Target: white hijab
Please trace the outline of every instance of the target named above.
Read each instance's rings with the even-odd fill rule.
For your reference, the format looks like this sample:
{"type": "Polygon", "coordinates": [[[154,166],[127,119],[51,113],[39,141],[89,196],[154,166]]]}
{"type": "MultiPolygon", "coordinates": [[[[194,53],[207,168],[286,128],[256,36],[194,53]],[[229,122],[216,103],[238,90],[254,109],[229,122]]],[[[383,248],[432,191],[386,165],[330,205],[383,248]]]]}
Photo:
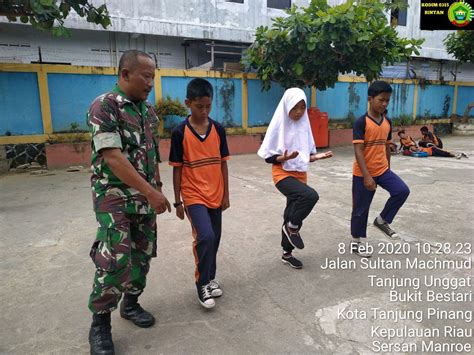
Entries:
{"type": "Polygon", "coordinates": [[[286,149],[289,154],[294,151],[300,152],[297,157],[287,161],[282,164],[283,169],[287,171],[295,171],[304,172],[308,171],[309,165],[310,155],[316,153],[316,149],[307,112],[306,110],[301,118],[296,121],[292,120],[289,116],[289,112],[296,104],[302,100],[307,103],[305,92],[298,88],[291,88],[286,90],[282,98],[279,103],[267,130],[265,137],[261,146],[257,153],[261,158],[266,159],[275,155],[283,155],[286,149]]]}

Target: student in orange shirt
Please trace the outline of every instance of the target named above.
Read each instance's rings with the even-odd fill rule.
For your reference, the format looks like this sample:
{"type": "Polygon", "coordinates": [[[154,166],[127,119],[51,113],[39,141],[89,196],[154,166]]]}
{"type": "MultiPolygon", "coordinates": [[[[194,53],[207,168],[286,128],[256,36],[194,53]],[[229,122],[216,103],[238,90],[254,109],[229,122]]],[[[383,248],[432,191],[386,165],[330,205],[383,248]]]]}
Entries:
{"type": "Polygon", "coordinates": [[[356,120],[353,130],[353,141],[355,153],[355,160],[353,164],[353,181],[352,186],[353,206],[351,220],[351,231],[352,237],[351,248],[352,252],[362,257],[370,257],[371,253],[361,241],[367,237],[366,232],[369,209],[378,184],[390,193],[390,197],[381,213],[374,221],[374,225],[390,238],[398,238],[397,233],[391,229],[390,225],[397,213],[408,197],[410,192],[408,187],[399,176],[390,169],[390,152],[389,147],[392,137],[392,123],[384,114],[389,103],[392,90],[391,86],[383,81],[375,81],[368,88],[369,106],[368,112],[356,120]]]}
{"type": "Polygon", "coordinates": [[[317,154],[306,108],[306,96],[303,90],[296,88],[287,89],[275,112],[268,128],[263,142],[258,152],[259,156],[272,165],[273,180],[277,189],[287,197],[287,204],[284,213],[284,219],[282,229],[282,238],[281,245],[283,249],[282,262],[296,269],[301,269],[303,265],[301,261],[295,258],[292,254],[293,248],[304,249],[304,244],[299,232],[305,219],[309,214],[319,199],[317,192],[307,184],[307,173],[310,162],[331,157],[333,152],[329,152],[317,154]]]}
{"type": "Polygon", "coordinates": [[[419,129],[422,135],[421,141],[420,139],[418,146],[422,147],[426,147],[435,146],[438,148],[442,149],[443,147],[443,143],[439,137],[435,134],[429,131],[428,126],[424,126],[419,129]]]}
{"type": "Polygon", "coordinates": [[[169,164],[173,166],[173,180],[176,214],[180,219],[184,219],[185,212],[191,223],[193,238],[193,250],[196,264],[195,278],[199,302],[206,309],[215,307],[215,298],[220,297],[223,293],[219,283],[216,279],[216,258],[221,236],[222,212],[230,207],[229,198],[228,175],[227,162],[229,155],[224,126],[208,117],[212,107],[213,91],[212,85],[206,80],[198,78],[189,81],[185,102],[192,114],[172,130],[169,164]]]}
{"type": "Polygon", "coordinates": [[[403,151],[417,152],[422,151],[418,146],[411,136],[406,135],[406,133],[404,129],[400,129],[397,133],[400,139],[400,149],[403,151]]]}
{"type": "Polygon", "coordinates": [[[397,133],[400,139],[401,148],[403,151],[418,152],[426,152],[429,156],[448,157],[455,157],[460,160],[463,157],[468,157],[466,153],[462,152],[455,154],[445,150],[443,150],[434,145],[427,147],[419,147],[416,143],[411,136],[406,135],[404,128],[397,133]]]}
{"type": "Polygon", "coordinates": [[[423,126],[420,130],[422,134],[422,137],[418,144],[418,146],[424,151],[428,151],[429,155],[443,157],[455,157],[460,160],[463,157],[468,158],[468,155],[464,152],[460,152],[455,154],[442,149],[443,147],[443,143],[441,139],[435,134],[430,132],[427,126],[423,126]]]}

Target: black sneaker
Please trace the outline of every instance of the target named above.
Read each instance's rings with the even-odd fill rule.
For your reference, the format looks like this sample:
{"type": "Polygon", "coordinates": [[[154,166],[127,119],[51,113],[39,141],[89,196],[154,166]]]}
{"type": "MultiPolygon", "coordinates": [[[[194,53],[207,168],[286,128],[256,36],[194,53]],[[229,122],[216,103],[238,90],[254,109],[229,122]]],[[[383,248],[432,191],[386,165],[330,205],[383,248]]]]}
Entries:
{"type": "Polygon", "coordinates": [[[369,250],[368,251],[365,244],[360,242],[351,242],[351,244],[350,245],[352,254],[355,254],[361,257],[368,258],[369,258],[373,255],[372,254],[369,250]]]}
{"type": "Polygon", "coordinates": [[[283,263],[287,264],[293,268],[297,269],[301,269],[303,267],[303,263],[299,260],[295,258],[292,254],[283,254],[282,259],[281,259],[283,263]]]}
{"type": "Polygon", "coordinates": [[[288,226],[286,222],[282,227],[282,229],[287,239],[292,246],[298,249],[303,249],[304,247],[304,243],[300,235],[298,230],[291,230],[288,226]]]}
{"type": "Polygon", "coordinates": [[[378,222],[377,217],[374,221],[374,226],[375,226],[380,230],[387,236],[392,239],[398,239],[399,237],[399,236],[396,232],[391,229],[389,224],[387,222],[381,223],[378,222]]]}
{"type": "Polygon", "coordinates": [[[202,286],[197,286],[198,297],[200,303],[204,308],[209,309],[213,308],[215,306],[215,302],[212,295],[212,291],[210,285],[211,284],[207,284],[202,286]]]}

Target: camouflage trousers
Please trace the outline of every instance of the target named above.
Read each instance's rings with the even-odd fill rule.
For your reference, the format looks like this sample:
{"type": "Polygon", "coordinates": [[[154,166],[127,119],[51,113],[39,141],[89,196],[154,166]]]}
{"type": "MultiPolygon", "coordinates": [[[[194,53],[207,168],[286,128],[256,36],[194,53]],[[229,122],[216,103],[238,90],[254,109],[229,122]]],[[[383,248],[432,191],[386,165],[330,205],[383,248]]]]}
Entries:
{"type": "Polygon", "coordinates": [[[92,293],[89,298],[88,308],[94,313],[106,313],[115,310],[124,292],[138,296],[142,293],[146,285],[146,278],[150,265],[150,259],[156,256],[156,214],[143,215],[112,212],[108,213],[97,212],[96,217],[99,224],[96,237],[91,249],[90,255],[96,267],[92,293]]]}

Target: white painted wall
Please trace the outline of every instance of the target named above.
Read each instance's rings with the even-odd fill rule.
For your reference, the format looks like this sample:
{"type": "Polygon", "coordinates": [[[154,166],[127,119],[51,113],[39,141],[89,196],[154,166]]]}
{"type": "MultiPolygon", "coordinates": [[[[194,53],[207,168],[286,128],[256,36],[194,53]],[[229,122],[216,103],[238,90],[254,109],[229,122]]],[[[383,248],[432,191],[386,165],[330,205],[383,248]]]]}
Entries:
{"type": "Polygon", "coordinates": [[[452,61],[445,61],[421,60],[412,60],[411,64],[415,71],[418,78],[422,78],[427,80],[431,80],[460,81],[474,81],[474,64],[470,63],[460,65],[459,63],[452,61]]]}
{"type": "MultiPolygon", "coordinates": [[[[270,24],[272,18],[286,15],[282,10],[267,8],[265,0],[245,0],[244,4],[232,3],[221,0],[142,0],[138,1],[120,0],[108,0],[107,4],[113,25],[107,30],[87,22],[72,12],[65,25],[72,31],[72,39],[54,38],[49,34],[32,29],[30,25],[10,24],[5,17],[0,17],[0,62],[28,63],[39,60],[38,47],[41,47],[43,61],[70,63],[76,65],[115,66],[121,50],[134,49],[141,49],[155,56],[160,67],[167,68],[185,68],[185,54],[182,45],[184,38],[193,39],[207,39],[251,43],[256,27],[270,24]],[[119,52],[118,56],[115,51],[117,46],[119,52]]],[[[195,66],[199,65],[206,61],[206,53],[191,46],[187,52],[188,62],[195,66]]],[[[293,0],[297,6],[307,5],[310,0],[293,0]]],[[[96,0],[95,5],[103,4],[104,0],[96,0]]]]}
{"type": "MultiPolygon", "coordinates": [[[[269,24],[273,17],[285,15],[282,10],[267,8],[265,0],[245,0],[244,4],[232,3],[221,0],[142,0],[138,1],[122,0],[110,0],[106,2],[110,13],[112,24],[110,31],[119,32],[206,39],[224,40],[240,42],[252,42],[253,34],[256,27],[269,24]]],[[[66,22],[67,27],[77,29],[102,31],[102,27],[87,22],[72,11],[66,22]]],[[[310,0],[292,0],[297,5],[307,5],[310,0]]],[[[5,17],[0,17],[0,22],[9,22],[5,17]]],[[[103,0],[93,1],[98,5],[103,4],[103,0]]]]}
{"type": "Polygon", "coordinates": [[[181,45],[183,38],[157,36],[99,31],[72,30],[72,38],[53,38],[51,34],[38,31],[28,26],[5,24],[0,24],[0,63],[28,63],[39,61],[39,48],[44,62],[67,63],[74,65],[97,66],[116,66],[121,52],[130,49],[137,49],[145,51],[156,58],[159,67],[166,68],[184,68],[185,64],[183,47],[181,45]],[[115,49],[118,48],[118,56],[115,49]]]}

